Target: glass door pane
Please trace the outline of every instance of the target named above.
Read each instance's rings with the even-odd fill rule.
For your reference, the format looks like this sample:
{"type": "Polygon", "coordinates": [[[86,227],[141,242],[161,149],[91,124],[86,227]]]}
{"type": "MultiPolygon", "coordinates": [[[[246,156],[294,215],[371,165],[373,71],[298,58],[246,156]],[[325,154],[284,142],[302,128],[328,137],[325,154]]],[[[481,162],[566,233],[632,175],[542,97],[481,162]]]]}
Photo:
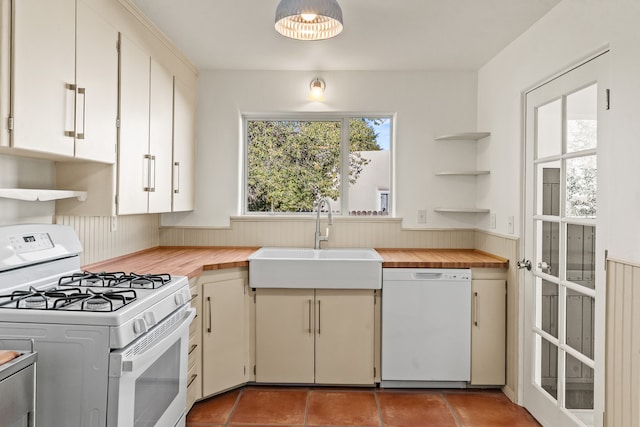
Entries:
{"type": "Polygon", "coordinates": [[[597,146],[597,85],[596,83],[567,96],[567,152],[572,152],[590,149],[595,149],[597,146]]]}

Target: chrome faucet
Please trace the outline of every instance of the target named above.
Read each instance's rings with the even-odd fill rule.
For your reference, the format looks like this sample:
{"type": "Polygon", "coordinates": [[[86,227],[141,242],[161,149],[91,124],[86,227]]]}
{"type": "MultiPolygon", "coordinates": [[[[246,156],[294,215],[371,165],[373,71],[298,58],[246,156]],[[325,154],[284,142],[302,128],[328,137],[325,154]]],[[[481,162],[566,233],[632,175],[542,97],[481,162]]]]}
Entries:
{"type": "Polygon", "coordinates": [[[320,198],[317,203],[317,214],[316,221],[315,238],[314,249],[321,249],[320,242],[324,241],[328,241],[329,235],[329,226],[332,225],[332,215],[330,201],[326,198],[320,198]],[[326,205],[328,212],[328,225],[326,229],[326,233],[324,236],[320,234],[320,215],[321,209],[323,205],[326,205]]]}

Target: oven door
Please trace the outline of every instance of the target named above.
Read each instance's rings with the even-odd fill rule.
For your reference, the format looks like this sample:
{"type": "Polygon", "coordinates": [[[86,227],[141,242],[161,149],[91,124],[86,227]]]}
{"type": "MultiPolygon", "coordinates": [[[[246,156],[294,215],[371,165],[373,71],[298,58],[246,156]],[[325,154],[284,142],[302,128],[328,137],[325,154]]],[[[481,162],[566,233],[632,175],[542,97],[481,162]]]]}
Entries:
{"type": "Polygon", "coordinates": [[[108,416],[107,427],[175,427],[183,423],[186,401],[189,325],[195,316],[195,310],[184,306],[124,349],[113,351],[110,356],[109,369],[109,398],[107,408],[108,416]]]}

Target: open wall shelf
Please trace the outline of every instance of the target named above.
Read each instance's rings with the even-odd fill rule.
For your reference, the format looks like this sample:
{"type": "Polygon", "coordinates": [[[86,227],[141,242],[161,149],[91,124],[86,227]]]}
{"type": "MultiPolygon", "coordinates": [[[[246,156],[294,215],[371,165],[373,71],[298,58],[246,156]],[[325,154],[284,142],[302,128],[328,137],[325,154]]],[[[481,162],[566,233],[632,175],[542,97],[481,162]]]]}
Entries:
{"type": "Polygon", "coordinates": [[[83,191],[60,190],[42,189],[32,189],[10,188],[0,188],[0,197],[5,198],[26,201],[48,201],[71,198],[76,198],[80,201],[85,201],[87,197],[87,192],[83,191]]]}
{"type": "Polygon", "coordinates": [[[438,207],[440,208],[435,208],[434,211],[444,213],[489,213],[491,209],[473,208],[454,208],[438,207]]]}
{"type": "Polygon", "coordinates": [[[434,173],[437,176],[473,176],[486,175],[490,174],[490,171],[442,171],[434,173]]]}
{"type": "Polygon", "coordinates": [[[439,136],[434,139],[437,141],[444,141],[465,140],[476,141],[490,136],[490,132],[463,132],[459,133],[450,134],[439,136]]]}

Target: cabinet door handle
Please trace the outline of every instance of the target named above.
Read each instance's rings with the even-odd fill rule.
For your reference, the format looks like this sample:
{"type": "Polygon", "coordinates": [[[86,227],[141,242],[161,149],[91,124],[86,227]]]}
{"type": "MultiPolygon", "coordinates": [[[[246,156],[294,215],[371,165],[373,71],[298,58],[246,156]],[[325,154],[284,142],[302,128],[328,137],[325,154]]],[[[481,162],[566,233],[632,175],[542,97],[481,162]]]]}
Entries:
{"type": "Polygon", "coordinates": [[[322,301],[318,300],[318,335],[320,335],[321,331],[321,302],[322,301]]]}
{"type": "Polygon", "coordinates": [[[208,325],[207,332],[210,333],[212,332],[212,305],[211,298],[209,297],[207,297],[208,309],[208,325]]]}
{"type": "Polygon", "coordinates": [[[308,301],[308,315],[309,329],[308,327],[309,335],[313,334],[312,333],[312,301],[310,298],[308,301]]]}
{"type": "Polygon", "coordinates": [[[192,374],[189,379],[187,386],[188,387],[194,382],[197,377],[197,374],[192,374]]]}
{"type": "Polygon", "coordinates": [[[145,192],[155,192],[155,184],[156,176],[155,178],[156,170],[156,156],[149,154],[145,154],[143,158],[147,160],[147,186],[143,188],[145,192]]]}
{"type": "Polygon", "coordinates": [[[75,84],[67,83],[65,86],[67,98],[66,96],[65,101],[66,112],[65,123],[65,128],[64,135],[68,137],[75,137],[76,123],[76,91],[77,87],[75,84]],[[69,120],[70,118],[74,118],[70,124],[69,120]],[[74,96],[69,97],[71,92],[74,96]],[[71,104],[70,100],[74,101],[71,104]]]}
{"type": "Polygon", "coordinates": [[[174,162],[174,194],[178,194],[180,190],[180,162],[174,162]]]}
{"type": "MultiPolygon", "coordinates": [[[[76,135],[75,135],[77,139],[85,139],[86,127],[86,88],[77,88],[77,94],[78,94],[76,98],[77,99],[79,95],[82,95],[82,122],[81,120],[82,126],[82,130],[81,132],[77,132],[77,128],[76,131],[76,135]]],[[[77,106],[77,102],[76,100],[76,104],[77,106]]]]}
{"type": "Polygon", "coordinates": [[[478,324],[478,292],[475,292],[474,295],[474,324],[477,328],[478,324]]]}
{"type": "Polygon", "coordinates": [[[192,344],[188,352],[189,356],[197,347],[197,344],[192,344]]]}

